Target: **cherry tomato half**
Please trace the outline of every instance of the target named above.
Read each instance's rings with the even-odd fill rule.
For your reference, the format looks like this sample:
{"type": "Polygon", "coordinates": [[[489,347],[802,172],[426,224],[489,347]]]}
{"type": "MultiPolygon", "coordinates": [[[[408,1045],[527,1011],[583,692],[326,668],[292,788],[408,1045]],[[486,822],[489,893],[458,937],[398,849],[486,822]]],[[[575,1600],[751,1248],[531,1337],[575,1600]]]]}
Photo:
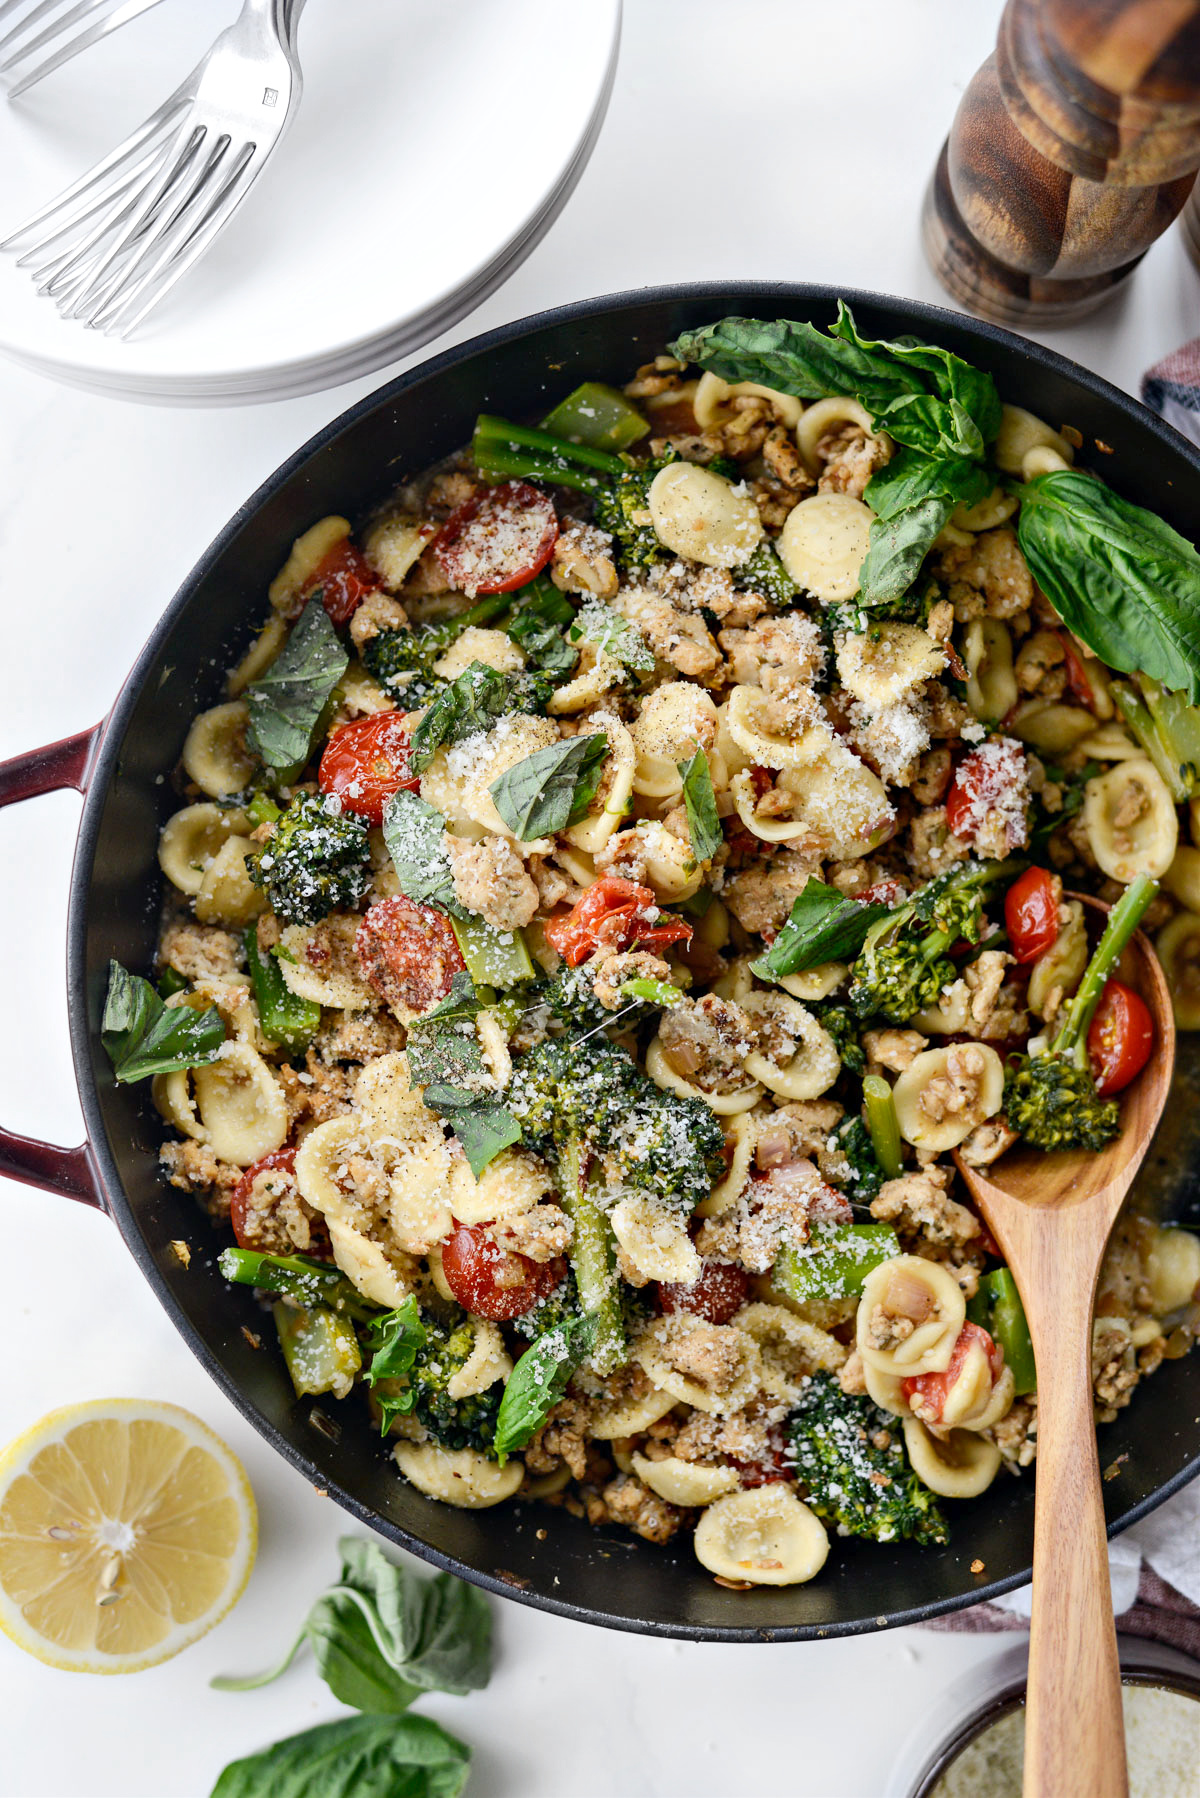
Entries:
{"type": "Polygon", "coordinates": [[[433,541],[432,554],[445,579],[455,588],[471,595],[485,595],[509,591],[528,583],[550,560],[558,534],[557,516],[551,498],[525,482],[505,483],[475,495],[451,515],[433,541]]]}
{"type": "Polygon", "coordinates": [[[1088,1032],[1087,1047],[1099,1095],[1107,1097],[1122,1091],[1145,1067],[1153,1047],[1154,1033],[1150,1011],[1139,994],[1121,981],[1109,980],[1105,986],[1088,1032]]]}
{"type": "Polygon", "coordinates": [[[692,1284],[658,1283],[657,1300],[660,1311],[667,1313],[685,1311],[693,1313],[714,1324],[725,1325],[745,1303],[749,1292],[750,1276],[743,1268],[733,1263],[705,1259],[699,1277],[692,1284]]]}
{"type": "Polygon", "coordinates": [[[1026,766],[1024,750],[1018,742],[1005,738],[994,738],[967,754],[957,768],[946,799],[946,816],[949,830],[957,836],[972,842],[989,815],[999,810],[1005,814],[1009,850],[1017,848],[1027,840],[1027,827],[1024,814],[1024,796],[1026,784],[1026,766]]]}
{"type": "Polygon", "coordinates": [[[1054,944],[1059,933],[1058,907],[1061,894],[1061,881],[1044,869],[1031,866],[1014,882],[1005,896],[1005,923],[1013,955],[1018,963],[1025,964],[1034,961],[1054,944]]]}
{"type": "Polygon", "coordinates": [[[261,1176],[270,1172],[277,1172],[280,1178],[263,1192],[263,1196],[275,1191],[281,1193],[294,1184],[295,1146],[286,1146],[271,1152],[246,1169],[230,1197],[230,1221],[239,1247],[259,1250],[267,1245],[256,1222],[256,1214],[261,1218],[259,1208],[251,1209],[251,1200],[255,1186],[261,1176]]]}
{"type": "Polygon", "coordinates": [[[501,1249],[483,1226],[459,1225],[442,1244],[442,1268],[448,1285],[462,1306],[475,1315],[495,1320],[509,1320],[523,1315],[560,1285],[566,1270],[561,1257],[542,1264],[528,1257],[501,1249]]]}
{"type": "Polygon", "coordinates": [[[355,949],[364,979],[384,1002],[404,1012],[421,1014],[448,995],[454,974],[466,968],[452,928],[443,913],[396,895],[370,906],[356,933],[355,949]]]}
{"type": "Polygon", "coordinates": [[[399,790],[418,791],[420,778],[412,773],[409,760],[410,735],[402,712],[392,711],[356,719],[337,730],[330,736],[320,762],[319,781],[322,792],[339,797],[344,808],[376,826],[382,824],[385,801],[399,790]]]}
{"type": "Polygon", "coordinates": [[[927,1421],[938,1421],[943,1414],[947,1397],[960,1376],[969,1351],[976,1345],[987,1355],[993,1387],[1003,1370],[1004,1360],[1003,1353],[988,1332],[974,1323],[964,1322],[954,1346],[948,1367],[942,1372],[925,1374],[904,1379],[900,1383],[904,1396],[911,1403],[914,1397],[920,1397],[922,1418],[927,1421]]]}
{"type": "Polygon", "coordinates": [[[571,967],[579,965],[602,946],[617,952],[637,945],[651,949],[690,940],[694,928],[683,919],[668,916],[658,923],[649,921],[658,915],[658,902],[651,888],[607,874],[596,880],[570,912],[548,920],[543,928],[546,939],[571,967]]]}
{"type": "Polygon", "coordinates": [[[322,603],[332,623],[338,626],[347,624],[360,603],[369,593],[379,588],[378,580],[363,556],[350,539],[346,538],[327,553],[318,566],[306,590],[309,594],[320,588],[322,603]]]}

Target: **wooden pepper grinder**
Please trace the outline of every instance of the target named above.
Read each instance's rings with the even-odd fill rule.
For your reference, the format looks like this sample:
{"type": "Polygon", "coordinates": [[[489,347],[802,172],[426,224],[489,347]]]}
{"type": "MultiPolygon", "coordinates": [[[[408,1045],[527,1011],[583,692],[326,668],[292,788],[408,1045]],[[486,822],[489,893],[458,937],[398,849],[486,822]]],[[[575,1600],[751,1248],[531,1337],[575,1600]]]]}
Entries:
{"type": "Polygon", "coordinates": [[[1079,318],[1117,290],[1185,204],[1200,163],[1200,0],[1007,0],[994,53],[977,73],[962,100],[927,194],[922,224],[926,252],[939,279],[959,303],[1000,323],[1043,327],[1079,318]]]}

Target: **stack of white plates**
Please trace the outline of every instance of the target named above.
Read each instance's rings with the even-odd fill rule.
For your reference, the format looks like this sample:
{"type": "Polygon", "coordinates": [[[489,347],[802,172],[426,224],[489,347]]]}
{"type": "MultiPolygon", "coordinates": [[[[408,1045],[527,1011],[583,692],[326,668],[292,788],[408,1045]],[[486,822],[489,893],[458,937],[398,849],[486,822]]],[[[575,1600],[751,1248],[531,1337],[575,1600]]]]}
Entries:
{"type": "MultiPolygon", "coordinates": [[[[508,277],[545,233],[577,182],[601,128],[615,72],[622,0],[310,0],[298,33],[305,89],[297,119],[271,166],[212,250],[126,343],[63,320],[9,253],[0,254],[0,352],[47,376],[110,396],[172,404],[227,404],[283,398],[345,382],[405,355],[453,325],[508,277]]],[[[0,238],[114,146],[170,92],[236,11],[234,0],[171,0],[68,65],[12,104],[0,101],[0,238]]]]}

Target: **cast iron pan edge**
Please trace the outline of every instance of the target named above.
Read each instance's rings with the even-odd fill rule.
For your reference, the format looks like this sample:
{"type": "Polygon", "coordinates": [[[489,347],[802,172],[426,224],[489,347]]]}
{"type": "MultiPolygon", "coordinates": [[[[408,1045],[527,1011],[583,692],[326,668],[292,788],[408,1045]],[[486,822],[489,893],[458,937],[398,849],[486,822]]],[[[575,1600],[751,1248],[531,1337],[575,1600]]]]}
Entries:
{"type": "MultiPolygon", "coordinates": [[[[1003,395],[1036,408],[1041,385],[1072,388],[1072,417],[1090,414],[1111,441],[1121,417],[1155,442],[1156,460],[1192,473],[1200,502],[1200,457],[1173,429],[1117,389],[1058,355],[993,326],[939,308],[836,287],[767,283],[709,283],[646,289],[566,306],[486,333],[406,372],[335,419],[283,464],[237,512],[172,600],[123,688],[108,724],[85,804],[72,876],[68,932],[69,1023],[83,1110],[114,1218],[144,1274],[194,1353],[239,1409],[283,1457],[360,1521],[428,1561],[486,1589],[577,1621],[685,1639],[759,1642],[806,1639],[919,1622],[1009,1590],[1029,1578],[1033,1481],[1006,1482],[957,1518],[949,1550],[834,1543],[827,1567],[812,1586],[741,1594],[719,1590],[696,1563],[688,1545],[654,1550],[622,1532],[593,1530],[541,1505],[462,1513],[420,1498],[389,1468],[349,1402],[340,1408],[343,1439],[336,1445],[311,1425],[312,1401],[294,1401],[278,1356],[251,1351],[240,1330],[264,1322],[245,1294],[228,1290],[214,1268],[217,1240],[187,1197],[163,1186],[152,1168],[159,1126],[111,1081],[97,1031],[107,955],[145,956],[154,927],[148,898],[134,918],[128,895],[157,876],[144,865],[148,804],[163,812],[169,791],[136,772],[139,757],[160,773],[173,764],[183,737],[163,730],[151,752],[130,725],[156,702],[145,690],[156,667],[164,690],[174,670],[159,664],[176,629],[236,541],[265,510],[274,511],[256,570],[232,604],[245,632],[261,613],[264,588],[292,536],[325,510],[350,508],[351,489],[334,498],[340,471],[314,481],[311,466],[323,450],[333,466],[365,420],[384,414],[413,389],[428,388],[544,332],[589,339],[591,326],[607,326],[613,377],[636,359],[615,323],[620,314],[642,324],[648,352],[686,324],[732,311],[831,318],[837,297],[845,298],[872,335],[912,330],[998,371],[1003,395]],[[143,866],[96,868],[106,830],[122,847],[142,841],[143,866]],[[985,1583],[966,1569],[983,1550],[1006,1569],[985,1583]],[[180,1234],[191,1239],[192,1267],[185,1273],[165,1245],[180,1234]],[[282,519],[284,489],[307,469],[289,515],[282,519]],[[107,928],[95,915],[112,911],[107,928]]],[[[1139,1437],[1118,1441],[1120,1422],[1101,1438],[1102,1464],[1127,1446],[1131,1463],[1110,1488],[1110,1534],[1131,1524],[1200,1472],[1200,1436],[1151,1489],[1135,1477],[1139,1437]]],[[[1160,1371],[1131,1407],[1155,1449],[1180,1421],[1199,1425],[1180,1361],[1160,1371]],[[1170,1379],[1179,1410],[1152,1401],[1170,1379]],[[1147,1405],[1162,1416],[1151,1433],[1147,1405]]],[[[1187,527],[1169,493],[1135,468],[1121,471],[1119,489],[1187,527]]],[[[365,507],[422,464],[410,460],[390,473],[375,456],[365,507]]],[[[581,364],[548,385],[564,393],[581,377],[581,364]]],[[[429,461],[469,434],[461,430],[425,455],[429,461]]],[[[188,668],[189,705],[206,677],[188,668]]],[[[483,372],[465,387],[482,407],[483,372]]],[[[557,370],[539,359],[538,377],[557,370]]]]}

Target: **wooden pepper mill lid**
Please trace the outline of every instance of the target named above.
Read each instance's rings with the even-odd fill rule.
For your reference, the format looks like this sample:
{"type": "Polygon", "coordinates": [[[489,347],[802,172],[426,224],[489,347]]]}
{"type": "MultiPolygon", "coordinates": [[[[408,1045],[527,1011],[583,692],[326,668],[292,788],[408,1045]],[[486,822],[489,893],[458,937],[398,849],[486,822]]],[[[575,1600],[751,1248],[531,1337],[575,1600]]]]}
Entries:
{"type": "Polygon", "coordinates": [[[965,92],[926,196],[922,226],[926,252],[941,282],[961,304],[1001,323],[1044,326],[1077,318],[1096,307],[1128,279],[1140,258],[1183,208],[1200,166],[1200,0],[1007,0],[995,50],[965,92]]]}

